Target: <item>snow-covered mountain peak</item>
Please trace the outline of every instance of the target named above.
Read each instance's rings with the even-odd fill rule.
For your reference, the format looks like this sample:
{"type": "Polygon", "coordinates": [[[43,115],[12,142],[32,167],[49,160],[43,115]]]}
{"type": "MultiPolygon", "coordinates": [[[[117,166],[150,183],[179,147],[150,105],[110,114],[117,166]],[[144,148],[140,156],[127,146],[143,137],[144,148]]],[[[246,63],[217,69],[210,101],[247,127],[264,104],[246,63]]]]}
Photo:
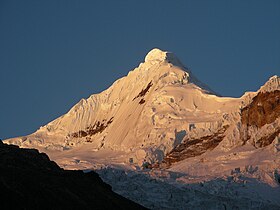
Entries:
{"type": "Polygon", "coordinates": [[[270,77],[268,81],[260,88],[260,92],[270,92],[276,90],[280,90],[280,77],[276,75],[275,75],[271,77],[270,77]]]}
{"type": "Polygon", "coordinates": [[[166,62],[171,63],[178,66],[183,66],[179,59],[171,52],[163,51],[157,48],[154,48],[146,55],[145,60],[146,63],[152,63],[166,62]]]}
{"type": "Polygon", "coordinates": [[[245,93],[241,98],[222,97],[218,95],[207,86],[197,79],[193,73],[182,64],[174,54],[158,49],[152,49],[146,56],[144,61],[125,76],[114,82],[108,89],[81,100],[65,114],[49,123],[30,135],[5,140],[5,142],[23,147],[36,148],[47,154],[61,166],[66,169],[101,169],[106,181],[111,182],[115,189],[121,194],[130,193],[133,199],[139,198],[142,203],[149,202],[153,196],[163,196],[161,200],[155,199],[149,207],[157,209],[173,209],[177,207],[182,210],[193,197],[203,196],[202,203],[211,209],[232,208],[225,205],[223,200],[233,198],[233,208],[246,209],[264,207],[262,201],[256,204],[251,202],[261,199],[260,195],[265,195],[264,202],[273,194],[273,198],[279,207],[280,161],[280,76],[272,76],[258,91],[245,93]],[[278,186],[278,192],[274,191],[266,196],[270,189],[255,183],[268,183],[274,186],[278,186]],[[113,170],[106,167],[121,168],[135,170],[135,174],[113,170]],[[213,202],[213,194],[220,198],[221,208],[213,202]],[[193,187],[202,192],[197,194],[193,187]],[[139,186],[144,186],[143,190],[139,190],[139,186]],[[209,191],[210,198],[205,197],[209,191]],[[262,193],[258,195],[255,189],[262,193]],[[252,194],[253,200],[248,199],[252,194]],[[168,186],[163,180],[168,181],[168,186]],[[247,192],[251,193],[244,197],[247,192]],[[146,169],[140,172],[141,168],[146,169]],[[151,179],[146,178],[150,175],[151,179]],[[247,199],[248,204],[244,203],[247,199]]]}

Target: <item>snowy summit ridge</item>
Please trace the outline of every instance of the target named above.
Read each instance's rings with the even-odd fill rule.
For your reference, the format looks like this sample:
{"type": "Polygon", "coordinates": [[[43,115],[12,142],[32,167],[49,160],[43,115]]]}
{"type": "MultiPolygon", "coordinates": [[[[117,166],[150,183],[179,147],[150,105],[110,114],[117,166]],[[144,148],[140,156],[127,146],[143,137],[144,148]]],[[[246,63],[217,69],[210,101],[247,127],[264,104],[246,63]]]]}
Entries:
{"type": "Polygon", "coordinates": [[[172,64],[181,66],[182,65],[178,58],[171,52],[163,51],[157,48],[154,48],[147,54],[145,58],[145,62],[165,62],[172,63],[172,64]]]}
{"type": "Polygon", "coordinates": [[[276,75],[275,75],[271,77],[270,77],[268,81],[260,88],[260,91],[265,92],[267,92],[275,90],[280,89],[280,77],[276,75]]]}

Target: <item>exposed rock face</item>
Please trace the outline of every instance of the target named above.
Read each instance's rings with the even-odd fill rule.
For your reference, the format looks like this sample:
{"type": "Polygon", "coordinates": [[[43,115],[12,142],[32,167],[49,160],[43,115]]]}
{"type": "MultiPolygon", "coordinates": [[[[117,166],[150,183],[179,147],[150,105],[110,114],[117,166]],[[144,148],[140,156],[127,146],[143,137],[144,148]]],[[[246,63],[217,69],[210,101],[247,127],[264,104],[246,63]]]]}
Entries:
{"type": "Polygon", "coordinates": [[[0,200],[2,209],[89,209],[144,209],[143,207],[112,192],[110,186],[103,182],[95,172],[84,173],[81,171],[69,171],[61,169],[57,164],[49,160],[48,156],[33,149],[21,149],[13,145],[4,145],[0,139],[0,200]]]}
{"type": "Polygon", "coordinates": [[[171,164],[181,161],[188,158],[198,156],[206,152],[206,151],[210,151],[214,149],[223,139],[224,138],[224,134],[228,126],[225,126],[217,132],[212,135],[205,136],[197,139],[187,139],[182,143],[176,146],[171,152],[166,155],[164,159],[160,165],[162,167],[167,167],[171,166],[171,164]]]}
{"type": "Polygon", "coordinates": [[[81,130],[70,135],[71,137],[75,138],[79,138],[88,136],[92,136],[98,133],[102,133],[113,121],[113,116],[107,123],[106,120],[101,121],[103,122],[98,121],[94,123],[94,124],[87,127],[85,131],[81,130]]]}
{"type": "Polygon", "coordinates": [[[253,99],[252,103],[249,104],[249,105],[242,109],[241,114],[242,116],[241,121],[242,119],[242,124],[249,126],[256,126],[259,128],[266,124],[269,124],[275,121],[280,115],[280,90],[274,90],[276,91],[268,92],[259,92],[253,99]]]}
{"type": "Polygon", "coordinates": [[[244,142],[248,141],[250,138],[253,145],[258,148],[260,147],[264,147],[271,144],[274,139],[280,132],[280,126],[277,120],[280,116],[280,90],[274,90],[270,92],[261,91],[251,100],[253,101],[241,110],[241,121],[244,128],[246,134],[244,137],[244,142]]]}
{"type": "Polygon", "coordinates": [[[138,98],[140,97],[144,97],[153,84],[152,85],[152,81],[150,81],[150,82],[145,89],[142,89],[139,94],[135,97],[134,97],[133,101],[138,98]]]}

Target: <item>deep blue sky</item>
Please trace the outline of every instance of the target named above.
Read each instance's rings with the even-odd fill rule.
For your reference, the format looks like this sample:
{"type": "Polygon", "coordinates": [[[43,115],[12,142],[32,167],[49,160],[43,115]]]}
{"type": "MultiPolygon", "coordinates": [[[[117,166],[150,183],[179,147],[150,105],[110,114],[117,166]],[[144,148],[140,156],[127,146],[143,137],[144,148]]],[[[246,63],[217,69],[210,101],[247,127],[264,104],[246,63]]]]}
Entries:
{"type": "Polygon", "coordinates": [[[127,0],[96,1],[46,0],[22,1],[0,0],[0,8],[0,138],[4,139],[10,137],[29,134],[38,128],[66,112],[77,102],[81,99],[105,89],[117,79],[125,75],[142,61],[148,51],[155,47],[174,52],[184,64],[188,66],[199,79],[206,83],[213,89],[223,95],[230,96],[240,96],[245,91],[258,89],[271,75],[280,74],[280,0],[204,0],[174,0],[143,0],[139,1],[127,0]]]}

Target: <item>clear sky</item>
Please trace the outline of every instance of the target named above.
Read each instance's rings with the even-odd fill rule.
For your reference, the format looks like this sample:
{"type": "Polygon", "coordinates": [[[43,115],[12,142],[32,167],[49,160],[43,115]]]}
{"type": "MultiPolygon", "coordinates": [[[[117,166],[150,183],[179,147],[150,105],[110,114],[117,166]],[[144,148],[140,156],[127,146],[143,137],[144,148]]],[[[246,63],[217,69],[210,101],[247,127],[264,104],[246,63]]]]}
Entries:
{"type": "Polygon", "coordinates": [[[0,138],[4,139],[10,137],[30,134],[38,128],[66,112],[82,98],[86,98],[93,93],[97,93],[107,88],[117,79],[125,75],[142,61],[149,50],[155,47],[175,53],[185,65],[189,67],[197,77],[221,95],[238,97],[242,95],[244,91],[256,90],[272,75],[280,75],[280,0],[173,0],[138,0],[88,0],[33,0],[0,0],[0,7],[0,138]]]}

